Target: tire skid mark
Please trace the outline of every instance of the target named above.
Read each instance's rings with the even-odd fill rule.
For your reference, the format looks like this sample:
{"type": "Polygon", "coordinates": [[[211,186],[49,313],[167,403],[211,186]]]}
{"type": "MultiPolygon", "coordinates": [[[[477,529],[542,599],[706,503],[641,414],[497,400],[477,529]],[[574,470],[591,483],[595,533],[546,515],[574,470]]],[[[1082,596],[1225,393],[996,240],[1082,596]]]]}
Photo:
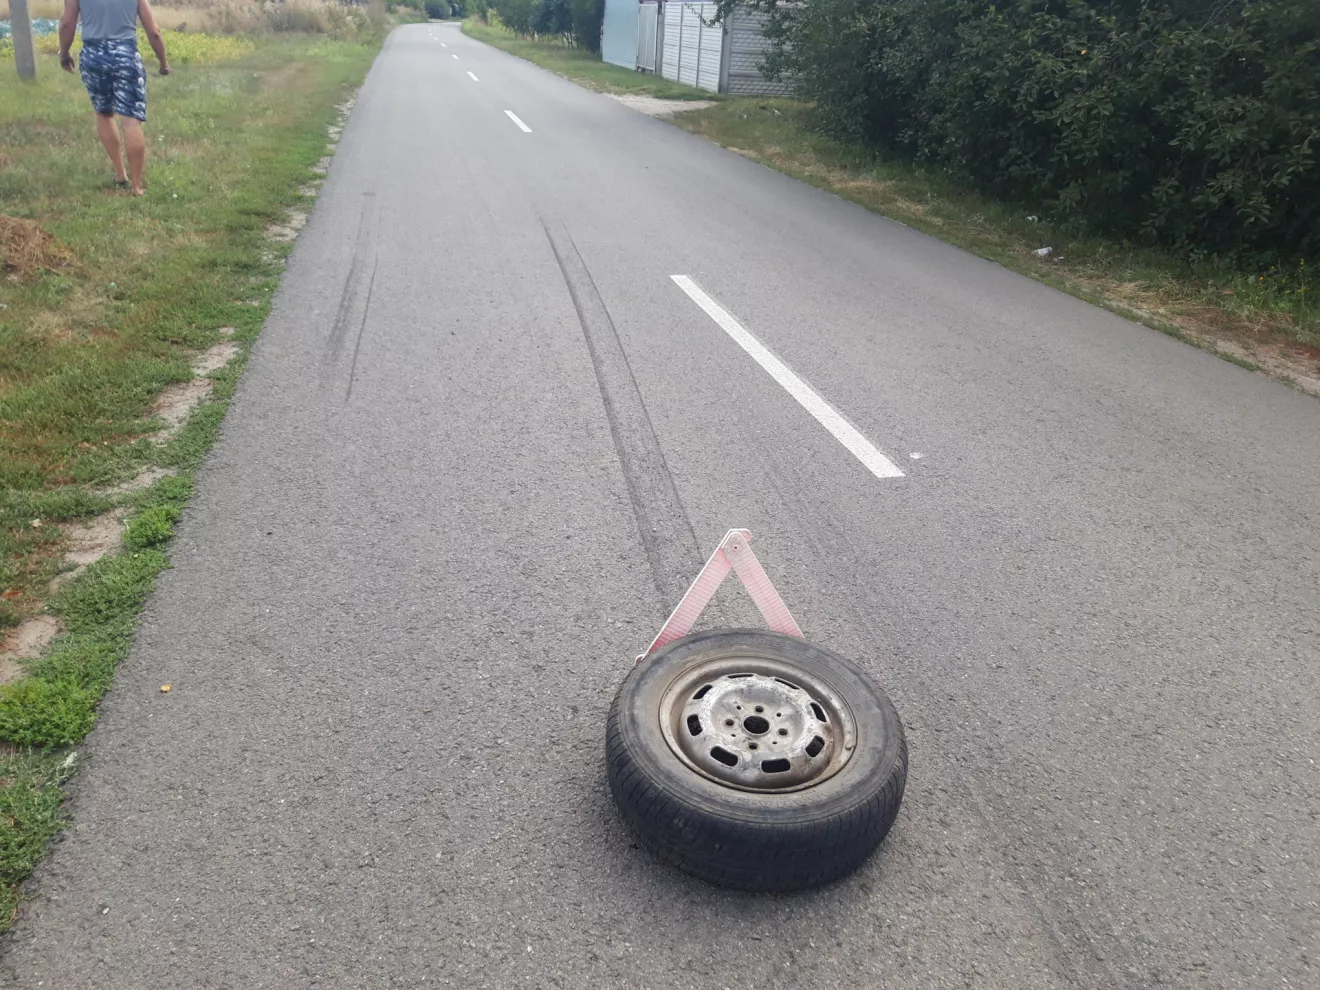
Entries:
{"type": "Polygon", "coordinates": [[[367,262],[371,258],[371,277],[374,278],[375,264],[372,248],[376,215],[376,192],[365,192],[355,240],[353,255],[327,342],[324,362],[328,370],[338,363],[349,328],[355,314],[356,304],[367,262]]]}
{"type": "Polygon", "coordinates": [[[355,341],[344,402],[346,406],[351,399],[362,339],[366,326],[369,310],[378,264],[378,254],[374,254],[373,259],[370,278],[368,282],[366,297],[355,341]]]}
{"type": "MultiPolygon", "coordinates": [[[[954,818],[962,814],[971,824],[1020,896],[1021,907],[1039,923],[1053,971],[1061,982],[1079,990],[1138,990],[1152,985],[1154,978],[1111,913],[1092,903],[1083,908],[1060,891],[1055,878],[1072,872],[1076,865],[1038,854],[1041,848],[1024,841],[1023,812],[1013,807],[1012,798],[996,792],[993,786],[996,770],[979,750],[948,751],[938,755],[957,762],[955,771],[946,766],[931,771],[932,778],[943,772],[957,775],[945,783],[954,799],[945,806],[954,818]],[[1023,854],[1030,849],[1038,850],[1036,859],[1023,854]]],[[[849,553],[850,540],[841,525],[791,487],[781,484],[762,457],[762,485],[784,504],[784,520],[794,519],[799,538],[813,549],[817,559],[832,561],[837,572],[831,577],[842,586],[865,587],[869,575],[865,565],[849,553]]],[[[921,710],[922,723],[975,724],[991,721],[977,700],[955,701],[946,689],[919,670],[895,668],[886,675],[905,684],[907,694],[928,699],[947,698],[947,707],[921,710]]],[[[860,610],[854,620],[865,641],[884,644],[888,634],[872,615],[860,610]]],[[[918,765],[923,755],[920,739],[908,738],[910,763],[918,765]]],[[[896,827],[903,827],[902,812],[896,827]]]]}
{"type": "Polygon", "coordinates": [[[581,324],[640,537],[659,597],[657,614],[665,614],[685,591],[690,579],[704,559],[688,516],[682,504],[616,328],[588,268],[566,227],[554,223],[541,222],[581,324]]]}

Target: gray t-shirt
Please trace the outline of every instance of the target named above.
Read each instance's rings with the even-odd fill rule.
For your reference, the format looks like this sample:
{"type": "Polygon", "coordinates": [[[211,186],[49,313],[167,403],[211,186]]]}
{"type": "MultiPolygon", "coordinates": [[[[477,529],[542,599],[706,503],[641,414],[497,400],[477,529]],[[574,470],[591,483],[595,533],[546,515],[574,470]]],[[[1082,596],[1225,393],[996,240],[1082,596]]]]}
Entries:
{"type": "Polygon", "coordinates": [[[82,29],[83,42],[113,40],[117,41],[136,40],[137,0],[79,0],[82,29]]]}

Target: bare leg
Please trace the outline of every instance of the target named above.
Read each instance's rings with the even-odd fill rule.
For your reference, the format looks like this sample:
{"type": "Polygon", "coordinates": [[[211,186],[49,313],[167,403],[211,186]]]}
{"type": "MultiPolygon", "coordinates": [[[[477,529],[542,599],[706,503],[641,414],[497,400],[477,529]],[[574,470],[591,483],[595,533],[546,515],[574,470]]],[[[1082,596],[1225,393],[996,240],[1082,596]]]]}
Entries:
{"type": "Polygon", "coordinates": [[[122,182],[127,181],[119,132],[116,127],[114,117],[110,115],[96,114],[96,118],[98,134],[113,164],[116,181],[122,182]]]}
{"type": "Polygon", "coordinates": [[[144,194],[143,182],[146,154],[146,141],[141,122],[135,119],[121,116],[120,119],[128,161],[132,192],[136,197],[144,194]]]}

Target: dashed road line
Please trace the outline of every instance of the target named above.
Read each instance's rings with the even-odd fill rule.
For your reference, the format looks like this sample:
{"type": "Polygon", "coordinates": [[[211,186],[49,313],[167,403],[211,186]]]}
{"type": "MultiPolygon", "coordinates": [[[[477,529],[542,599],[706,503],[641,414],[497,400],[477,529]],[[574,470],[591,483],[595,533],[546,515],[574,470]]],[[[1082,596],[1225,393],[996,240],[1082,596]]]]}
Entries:
{"type": "Polygon", "coordinates": [[[748,331],[690,278],[684,275],[672,275],[671,279],[833,436],[878,478],[904,477],[904,473],[823,398],[748,331]]]}

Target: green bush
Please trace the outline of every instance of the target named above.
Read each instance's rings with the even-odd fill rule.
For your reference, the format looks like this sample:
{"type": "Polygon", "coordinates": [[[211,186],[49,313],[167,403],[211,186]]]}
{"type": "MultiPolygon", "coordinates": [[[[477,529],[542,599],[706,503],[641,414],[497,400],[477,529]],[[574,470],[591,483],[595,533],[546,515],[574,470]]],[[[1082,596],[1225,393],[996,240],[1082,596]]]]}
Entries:
{"type": "Polygon", "coordinates": [[[521,37],[547,37],[558,38],[570,45],[576,45],[594,53],[599,51],[600,33],[604,9],[604,0],[491,0],[485,12],[482,4],[473,3],[474,16],[480,21],[487,21],[489,12],[495,13],[502,24],[521,37]]]}
{"type": "Polygon", "coordinates": [[[449,11],[448,4],[440,2],[440,0],[426,0],[424,7],[425,13],[428,18],[434,20],[441,20],[447,18],[449,11]]]}
{"type": "Polygon", "coordinates": [[[754,0],[771,13],[769,70],[795,77],[800,93],[816,103],[830,128],[851,138],[911,155],[1055,219],[1197,254],[1217,253],[1250,257],[1312,257],[1320,253],[1320,4],[1313,0],[1042,0],[822,0],[781,8],[776,0],[754,0]]]}
{"type": "Polygon", "coordinates": [[[570,35],[572,30],[571,12],[569,0],[539,0],[539,4],[532,23],[533,30],[537,35],[565,37],[570,35]]]}
{"type": "Polygon", "coordinates": [[[571,11],[571,20],[573,37],[578,46],[592,53],[599,53],[604,12],[605,0],[569,0],[571,11]]]}
{"type": "Polygon", "coordinates": [[[497,13],[501,22],[516,34],[522,37],[530,37],[533,33],[533,24],[539,12],[540,0],[493,0],[489,8],[497,13]]]}

